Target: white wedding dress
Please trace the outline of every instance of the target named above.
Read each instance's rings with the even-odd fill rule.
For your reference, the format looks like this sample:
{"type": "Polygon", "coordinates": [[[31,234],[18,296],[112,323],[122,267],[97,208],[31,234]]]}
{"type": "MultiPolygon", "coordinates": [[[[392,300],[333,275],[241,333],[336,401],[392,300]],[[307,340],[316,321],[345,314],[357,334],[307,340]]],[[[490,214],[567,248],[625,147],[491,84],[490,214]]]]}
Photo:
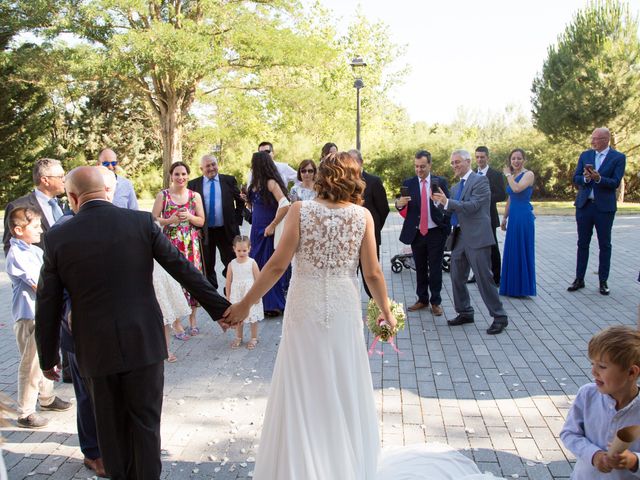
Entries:
{"type": "Polygon", "coordinates": [[[425,445],[396,448],[380,456],[379,435],[372,383],[364,337],[359,284],[356,276],[360,250],[365,231],[365,209],[354,204],[343,208],[329,208],[315,201],[303,201],[300,214],[300,241],[295,255],[283,326],[283,333],[275,364],[254,474],[255,480],[434,480],[495,478],[481,474],[472,461],[446,446],[429,447],[425,445]]]}

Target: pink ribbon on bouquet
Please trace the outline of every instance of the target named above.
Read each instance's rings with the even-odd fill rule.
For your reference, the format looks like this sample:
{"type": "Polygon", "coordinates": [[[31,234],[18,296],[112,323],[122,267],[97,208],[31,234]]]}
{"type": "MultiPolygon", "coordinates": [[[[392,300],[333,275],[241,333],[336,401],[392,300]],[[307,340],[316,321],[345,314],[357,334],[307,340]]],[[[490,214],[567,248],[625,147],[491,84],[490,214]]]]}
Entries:
{"type": "MultiPolygon", "coordinates": [[[[377,335],[374,339],[368,351],[368,355],[371,356],[374,352],[374,349],[378,341],[380,341],[381,336],[377,335]]],[[[388,342],[392,347],[397,354],[401,354],[404,353],[400,351],[397,347],[394,342],[394,337],[391,337],[388,342]]],[[[375,353],[382,356],[385,353],[381,350],[376,350],[375,353]]]]}

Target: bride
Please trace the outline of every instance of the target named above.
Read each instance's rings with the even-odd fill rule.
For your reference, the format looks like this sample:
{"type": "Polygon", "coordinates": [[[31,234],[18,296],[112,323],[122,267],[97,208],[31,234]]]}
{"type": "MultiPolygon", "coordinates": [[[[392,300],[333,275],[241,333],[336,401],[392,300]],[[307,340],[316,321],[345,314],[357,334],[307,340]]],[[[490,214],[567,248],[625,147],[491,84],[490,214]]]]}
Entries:
{"type": "Polygon", "coordinates": [[[372,383],[364,337],[359,284],[356,274],[359,261],[373,297],[382,312],[381,319],[393,326],[396,320],[391,315],[384,277],[377,259],[373,220],[369,212],[361,206],[365,184],[361,178],[359,165],[345,152],[328,155],[319,165],[315,188],[317,195],[316,200],[296,202],[290,207],[280,244],[243,300],[229,308],[228,321],[246,318],[250,308],[277,282],[293,258],[293,270],[284,318],[282,338],[275,363],[254,475],[255,480],[383,480],[427,479],[431,480],[484,478],[473,462],[455,451],[442,446],[431,448],[425,446],[401,447],[379,459],[379,435],[372,383]]]}

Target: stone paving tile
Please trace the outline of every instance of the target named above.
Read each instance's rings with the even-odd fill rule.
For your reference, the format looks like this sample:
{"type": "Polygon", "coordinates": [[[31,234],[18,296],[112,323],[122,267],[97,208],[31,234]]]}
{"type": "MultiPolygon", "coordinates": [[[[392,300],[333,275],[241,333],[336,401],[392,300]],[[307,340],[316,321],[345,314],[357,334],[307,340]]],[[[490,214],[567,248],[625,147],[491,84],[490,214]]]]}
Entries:
{"type": "MultiPolygon", "coordinates": [[[[619,216],[614,223],[610,297],[597,294],[597,252],[594,238],[585,289],[570,295],[565,289],[573,279],[576,237],[573,217],[541,217],[537,219],[536,242],[538,297],[523,299],[503,298],[511,323],[503,334],[493,337],[484,332],[491,320],[474,285],[469,286],[476,323],[449,329],[445,320],[455,318],[450,281],[445,273],[442,297],[443,317],[434,317],[426,310],[408,314],[408,328],[398,336],[399,356],[387,345],[382,346],[384,355],[373,355],[370,361],[383,445],[400,445],[430,441],[450,444],[477,462],[480,469],[502,476],[540,480],[569,478],[574,459],[557,438],[578,387],[590,380],[590,368],[585,349],[589,338],[600,329],[616,323],[635,325],[639,290],[636,282],[638,263],[634,263],[640,216],[619,216]]],[[[203,334],[186,342],[171,340],[179,362],[166,365],[165,393],[162,423],[163,479],[201,479],[234,480],[251,478],[270,381],[281,332],[281,317],[261,322],[261,343],[255,351],[229,349],[232,333],[221,335],[219,329],[201,313],[198,318],[203,334]]],[[[43,414],[52,420],[46,430],[34,432],[17,428],[13,420],[5,430],[4,458],[11,478],[84,479],[92,474],[82,464],[73,411],[43,414]]],[[[0,259],[0,391],[14,398],[18,355],[10,317],[11,287],[0,259]]],[[[389,259],[404,247],[398,242],[402,219],[392,213],[383,231],[382,264],[391,297],[407,305],[414,303],[415,271],[391,272],[389,259]]],[[[67,399],[74,395],[70,385],[58,384],[57,394],[67,399]]],[[[498,232],[501,245],[505,234],[498,232]]]]}

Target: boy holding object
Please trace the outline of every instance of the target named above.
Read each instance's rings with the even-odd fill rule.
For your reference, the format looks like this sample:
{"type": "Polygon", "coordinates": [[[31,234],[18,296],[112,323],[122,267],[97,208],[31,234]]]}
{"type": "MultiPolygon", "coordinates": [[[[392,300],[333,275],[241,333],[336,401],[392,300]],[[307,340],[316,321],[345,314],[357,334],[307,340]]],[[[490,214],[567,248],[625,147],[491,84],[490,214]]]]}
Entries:
{"type": "Polygon", "coordinates": [[[638,457],[640,450],[640,440],[636,439],[629,443],[629,448],[619,453],[607,454],[608,446],[615,438],[618,431],[622,428],[640,424],[640,403],[637,381],[640,374],[640,332],[629,327],[617,326],[610,327],[595,335],[589,342],[588,354],[592,364],[592,373],[595,381],[580,388],[570,410],[560,436],[564,445],[578,458],[571,479],[624,479],[639,478],[638,457]]]}

